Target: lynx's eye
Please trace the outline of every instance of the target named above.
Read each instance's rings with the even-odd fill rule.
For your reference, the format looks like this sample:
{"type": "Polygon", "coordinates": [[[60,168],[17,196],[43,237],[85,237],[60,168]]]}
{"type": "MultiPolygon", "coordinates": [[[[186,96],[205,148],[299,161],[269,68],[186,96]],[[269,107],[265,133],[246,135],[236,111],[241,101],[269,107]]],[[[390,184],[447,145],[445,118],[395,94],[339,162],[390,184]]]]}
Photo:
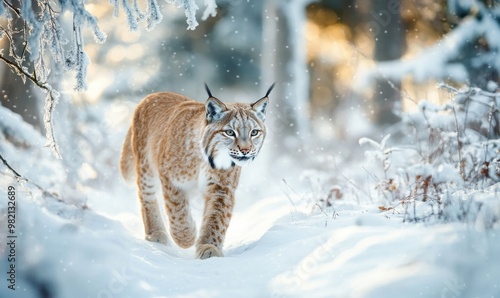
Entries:
{"type": "Polygon", "coordinates": [[[236,136],[235,135],[235,132],[233,130],[229,129],[227,130],[224,131],[224,132],[227,136],[232,137],[236,136]]]}
{"type": "Polygon", "coordinates": [[[251,131],[251,136],[254,137],[260,134],[260,130],[257,130],[255,129],[251,131]]]}

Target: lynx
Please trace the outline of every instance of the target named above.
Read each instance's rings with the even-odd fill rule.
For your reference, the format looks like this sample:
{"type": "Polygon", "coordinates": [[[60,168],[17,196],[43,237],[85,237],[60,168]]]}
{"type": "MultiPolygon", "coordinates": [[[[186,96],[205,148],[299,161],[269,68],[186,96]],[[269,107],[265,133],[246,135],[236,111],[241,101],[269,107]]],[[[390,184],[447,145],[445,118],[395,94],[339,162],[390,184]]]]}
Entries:
{"type": "Polygon", "coordinates": [[[224,103],[212,95],[211,91],[205,83],[208,98],[205,104],[194,101],[185,96],[170,92],[165,92],[150,94],[139,103],[134,113],[133,119],[123,144],[120,166],[123,177],[127,180],[132,180],[135,170],[146,240],[165,244],[169,242],[156,197],[158,179],[160,183],[169,224],[171,238],[182,248],[190,248],[196,241],[196,227],[190,211],[188,191],[198,186],[203,194],[205,204],[200,232],[196,245],[196,257],[200,259],[223,256],[222,248],[226,232],[232,215],[235,191],[238,185],[241,167],[254,160],[260,151],[266,135],[265,119],[268,97],[274,86],[270,87],[264,97],[252,104],[238,103],[224,103]]]}

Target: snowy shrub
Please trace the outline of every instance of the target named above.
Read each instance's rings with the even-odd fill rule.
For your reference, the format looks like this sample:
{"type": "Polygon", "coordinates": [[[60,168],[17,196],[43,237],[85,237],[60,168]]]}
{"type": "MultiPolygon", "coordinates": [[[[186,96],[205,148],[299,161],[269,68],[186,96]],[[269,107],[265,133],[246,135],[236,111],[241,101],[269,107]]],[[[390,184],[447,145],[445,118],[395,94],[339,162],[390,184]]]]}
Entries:
{"type": "Polygon", "coordinates": [[[343,198],[343,187],[335,183],[335,179],[332,179],[328,173],[314,170],[308,170],[303,173],[300,179],[307,184],[310,190],[304,198],[305,204],[310,208],[319,210],[325,213],[334,212],[333,206],[335,201],[343,198]]]}
{"type": "Polygon", "coordinates": [[[373,149],[366,151],[366,156],[377,163],[384,177],[377,177],[376,188],[385,205],[379,208],[384,211],[391,210],[395,212],[403,211],[405,221],[420,221],[435,220],[475,222],[480,218],[484,227],[491,227],[499,222],[500,216],[496,194],[500,180],[500,112],[500,94],[488,92],[475,88],[458,90],[446,85],[441,85],[455,96],[452,102],[439,106],[425,101],[420,103],[418,111],[404,114],[401,123],[395,126],[392,136],[388,135],[379,143],[366,137],[360,140],[360,145],[369,144],[373,149]],[[393,146],[388,145],[389,141],[399,145],[393,146]]]}

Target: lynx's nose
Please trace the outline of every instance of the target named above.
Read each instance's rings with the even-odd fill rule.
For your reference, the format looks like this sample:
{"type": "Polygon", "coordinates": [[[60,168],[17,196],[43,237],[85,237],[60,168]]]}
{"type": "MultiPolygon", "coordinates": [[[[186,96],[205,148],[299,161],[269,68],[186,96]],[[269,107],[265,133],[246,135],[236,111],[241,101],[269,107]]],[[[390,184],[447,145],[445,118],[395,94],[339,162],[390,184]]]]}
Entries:
{"type": "Polygon", "coordinates": [[[240,148],[240,152],[244,155],[247,155],[250,151],[250,149],[244,149],[240,148]]]}

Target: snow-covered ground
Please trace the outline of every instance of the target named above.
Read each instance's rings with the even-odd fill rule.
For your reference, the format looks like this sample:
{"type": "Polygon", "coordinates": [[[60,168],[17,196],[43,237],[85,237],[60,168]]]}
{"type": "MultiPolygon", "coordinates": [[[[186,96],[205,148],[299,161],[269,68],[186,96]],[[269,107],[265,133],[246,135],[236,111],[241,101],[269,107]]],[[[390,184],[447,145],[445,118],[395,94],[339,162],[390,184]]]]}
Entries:
{"type": "MultiPolygon", "coordinates": [[[[124,186],[111,192],[101,192],[90,189],[86,190],[88,208],[62,203],[51,197],[42,198],[41,194],[25,183],[25,187],[32,190],[31,194],[23,193],[23,186],[13,180],[1,178],[0,195],[6,197],[8,184],[17,188],[17,271],[15,291],[8,289],[6,281],[7,259],[1,263],[3,278],[0,297],[500,297],[500,236],[496,229],[484,231],[462,224],[403,224],[401,215],[391,211],[381,212],[375,204],[360,205],[346,198],[339,200],[326,212],[311,212],[311,207],[299,202],[299,196],[275,196],[254,198],[251,190],[240,190],[235,213],[225,242],[225,257],[201,261],[194,258],[194,250],[156,244],[143,240],[141,221],[133,188],[124,186]]],[[[2,219],[2,243],[6,238],[5,219],[2,219]]],[[[201,207],[195,204],[194,209],[199,213],[201,207]]],[[[5,199],[0,208],[6,208],[5,199]]]]}

